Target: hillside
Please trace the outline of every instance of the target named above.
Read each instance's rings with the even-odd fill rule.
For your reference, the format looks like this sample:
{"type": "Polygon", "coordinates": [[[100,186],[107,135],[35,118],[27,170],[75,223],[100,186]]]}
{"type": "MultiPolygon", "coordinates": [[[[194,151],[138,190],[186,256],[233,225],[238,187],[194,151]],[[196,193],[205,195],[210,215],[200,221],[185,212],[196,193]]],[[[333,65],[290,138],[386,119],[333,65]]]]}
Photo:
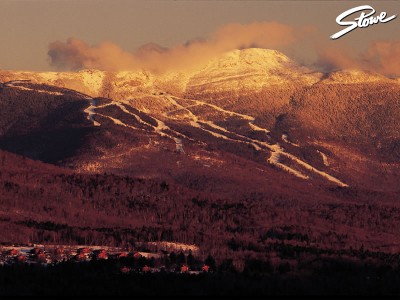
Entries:
{"type": "Polygon", "coordinates": [[[175,73],[153,74],[145,70],[138,72],[112,72],[85,70],[75,73],[0,71],[0,142],[1,156],[0,181],[2,222],[4,241],[33,242],[101,243],[119,245],[136,241],[169,241],[198,244],[205,253],[211,253],[218,258],[234,257],[239,260],[249,254],[266,259],[265,251],[272,243],[281,242],[286,245],[336,250],[362,248],[393,253],[400,250],[398,237],[399,155],[399,82],[377,74],[351,70],[322,74],[300,66],[283,54],[272,50],[247,49],[233,51],[212,60],[201,68],[184,74],[175,73]]]}

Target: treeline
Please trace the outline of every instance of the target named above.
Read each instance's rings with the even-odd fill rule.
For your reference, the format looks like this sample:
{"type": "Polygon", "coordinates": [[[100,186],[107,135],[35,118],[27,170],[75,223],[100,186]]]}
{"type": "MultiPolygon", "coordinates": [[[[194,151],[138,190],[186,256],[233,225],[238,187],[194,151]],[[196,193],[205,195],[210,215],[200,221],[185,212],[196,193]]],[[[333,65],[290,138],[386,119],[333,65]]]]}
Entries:
{"type": "Polygon", "coordinates": [[[43,267],[39,265],[28,266],[21,264],[0,267],[0,296],[7,296],[101,296],[160,297],[175,296],[185,297],[198,296],[235,297],[289,296],[309,295],[342,296],[348,295],[375,296],[394,296],[400,293],[400,274],[398,266],[362,264],[341,259],[320,258],[311,265],[304,267],[296,272],[291,271],[285,267],[274,269],[266,262],[249,259],[245,261],[245,266],[242,272],[238,272],[232,265],[232,261],[228,259],[216,265],[215,270],[194,275],[167,272],[163,271],[155,273],[121,272],[121,268],[128,262],[110,259],[106,261],[102,260],[85,263],[65,262],[53,266],[43,267]]]}

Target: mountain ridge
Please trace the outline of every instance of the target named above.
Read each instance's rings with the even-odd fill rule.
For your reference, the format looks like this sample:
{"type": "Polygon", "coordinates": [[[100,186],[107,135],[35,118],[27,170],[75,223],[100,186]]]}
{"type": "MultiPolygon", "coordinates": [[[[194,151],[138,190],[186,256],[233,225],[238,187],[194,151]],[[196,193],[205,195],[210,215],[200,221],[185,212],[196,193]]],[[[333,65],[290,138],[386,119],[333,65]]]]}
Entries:
{"type": "MultiPolygon", "coordinates": [[[[51,105],[62,105],[70,101],[71,115],[80,116],[75,122],[82,138],[89,134],[91,147],[95,153],[103,153],[104,159],[94,155],[92,162],[74,166],[83,170],[96,169],[96,159],[114,169],[120,164],[109,164],[113,159],[112,151],[119,152],[114,146],[98,147],[94,143],[112,145],[121,144],[124,135],[132,136],[132,142],[126,142],[129,147],[138,147],[146,152],[141,145],[149,136],[158,140],[167,147],[181,147],[177,141],[183,139],[183,149],[193,147],[191,151],[199,151],[201,145],[215,145],[219,151],[230,144],[241,145],[238,149],[229,151],[251,160],[274,166],[304,180],[320,178],[343,186],[352,185],[354,174],[349,173],[341,153],[332,153],[327,157],[328,150],[315,146],[322,141],[334,149],[340,149],[343,142],[361,155],[374,155],[390,162],[395,162],[400,152],[399,124],[396,120],[399,110],[396,106],[400,85],[395,81],[370,72],[351,70],[338,71],[327,74],[314,72],[299,65],[278,51],[253,48],[231,51],[211,61],[201,69],[189,74],[169,73],[158,75],[144,70],[136,72],[107,72],[96,70],[83,70],[75,73],[67,72],[34,73],[18,72],[0,72],[0,79],[11,97],[15,95],[22,106],[26,95],[47,94],[51,105]],[[382,104],[390,105],[393,111],[384,111],[380,108],[382,104]],[[100,140],[92,135],[95,131],[102,132],[100,140]],[[105,134],[110,130],[115,134],[113,138],[105,134]],[[261,160],[259,152],[267,156],[261,160]],[[358,95],[361,89],[366,96],[358,95]],[[253,150],[243,150],[242,145],[253,150]],[[108,98],[105,103],[100,97],[108,98]],[[86,117],[88,121],[81,121],[86,117]]],[[[2,141],[9,149],[18,149],[18,139],[4,136],[2,141]]],[[[47,127],[45,135],[40,134],[47,142],[51,136],[47,127]]],[[[6,127],[0,127],[0,132],[14,132],[6,127]]],[[[3,102],[6,111],[14,109],[3,102]]],[[[46,128],[39,124],[39,132],[46,128]]],[[[37,153],[46,153],[39,147],[37,153]]],[[[82,142],[76,141],[76,148],[82,142]]],[[[23,153],[30,153],[24,147],[23,153]]],[[[91,155],[85,154],[85,161],[91,155]]]]}
{"type": "Polygon", "coordinates": [[[78,90],[93,97],[108,97],[105,86],[111,84],[122,90],[120,100],[128,95],[133,97],[144,92],[152,92],[155,86],[170,88],[181,93],[199,92],[196,86],[205,85],[210,85],[212,89],[219,89],[223,91],[231,89],[259,89],[266,85],[286,84],[295,81],[304,86],[308,86],[319,82],[334,83],[368,82],[372,81],[387,80],[398,84],[398,80],[368,72],[352,70],[337,71],[325,74],[299,65],[282,53],[275,50],[256,48],[250,48],[241,50],[232,50],[217,57],[200,67],[188,72],[179,71],[173,71],[157,74],[144,70],[115,72],[90,69],[76,72],[40,72],[18,71],[0,71],[0,80],[4,82],[14,80],[28,79],[35,83],[55,85],[78,90]],[[218,86],[218,80],[228,82],[226,86],[218,86]],[[253,78],[246,81],[246,76],[252,76],[253,78]]]}

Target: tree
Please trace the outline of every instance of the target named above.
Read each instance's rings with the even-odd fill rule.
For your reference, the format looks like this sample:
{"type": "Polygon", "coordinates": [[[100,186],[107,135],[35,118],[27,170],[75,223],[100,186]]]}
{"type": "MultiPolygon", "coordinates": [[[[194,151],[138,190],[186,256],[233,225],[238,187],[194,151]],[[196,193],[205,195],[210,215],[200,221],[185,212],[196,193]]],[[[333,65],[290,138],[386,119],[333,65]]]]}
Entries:
{"type": "Polygon", "coordinates": [[[182,251],[178,254],[177,259],[177,263],[178,265],[183,264],[184,264],[186,263],[186,259],[185,255],[182,251]]]}
{"type": "Polygon", "coordinates": [[[175,253],[176,252],[171,252],[169,256],[169,261],[170,259],[171,264],[175,264],[177,261],[177,257],[175,253]]]}
{"type": "Polygon", "coordinates": [[[209,266],[210,268],[210,270],[215,271],[216,269],[216,263],[214,258],[209,254],[206,259],[205,262],[205,264],[209,266]]]}
{"type": "Polygon", "coordinates": [[[189,253],[187,257],[187,263],[191,269],[192,268],[193,268],[196,262],[195,257],[193,255],[191,250],[189,250],[189,253]]]}

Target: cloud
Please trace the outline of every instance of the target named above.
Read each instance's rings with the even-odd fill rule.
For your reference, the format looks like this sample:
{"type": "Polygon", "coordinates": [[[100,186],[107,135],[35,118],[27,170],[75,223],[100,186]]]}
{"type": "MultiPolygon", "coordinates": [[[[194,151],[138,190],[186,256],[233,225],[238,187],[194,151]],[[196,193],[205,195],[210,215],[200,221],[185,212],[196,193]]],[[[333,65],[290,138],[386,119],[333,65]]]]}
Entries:
{"type": "Polygon", "coordinates": [[[390,76],[400,76],[400,40],[395,41],[377,41],[372,43],[366,51],[362,54],[361,58],[362,62],[366,64],[370,70],[376,71],[376,72],[390,76]]]}
{"type": "Polygon", "coordinates": [[[318,57],[316,63],[315,61],[315,66],[320,69],[327,72],[334,71],[340,69],[347,69],[360,68],[360,63],[354,53],[343,44],[339,45],[328,45],[327,43],[323,42],[322,46],[320,43],[315,48],[318,57]]]}
{"type": "Polygon", "coordinates": [[[51,60],[51,65],[59,69],[63,69],[76,70],[84,68],[91,68],[116,70],[125,68],[132,68],[138,64],[134,56],[124,51],[115,44],[108,42],[104,42],[95,47],[90,46],[82,40],[71,38],[69,38],[66,43],[57,41],[50,44],[48,54],[51,60]]]}
{"type": "Polygon", "coordinates": [[[158,71],[190,68],[203,63],[221,53],[235,49],[254,47],[278,49],[292,45],[304,36],[309,28],[295,29],[288,25],[272,22],[260,22],[248,24],[229,24],[222,27],[204,39],[192,40],[168,49],[164,48],[152,43],[140,48],[135,52],[127,52],[111,42],[105,42],[92,46],[81,40],[74,38],[70,38],[65,42],[56,41],[50,44],[48,53],[51,65],[59,69],[77,70],[84,68],[94,68],[104,70],[128,70],[144,68],[158,71]]]}
{"type": "Polygon", "coordinates": [[[325,71],[330,71],[342,69],[358,69],[367,70],[393,77],[400,76],[400,40],[396,41],[374,41],[368,46],[366,50],[356,51],[343,44],[337,44],[329,46],[325,44],[316,48],[318,59],[315,65],[325,71]]]}
{"type": "Polygon", "coordinates": [[[400,76],[400,41],[375,41],[365,50],[358,51],[350,47],[344,42],[337,40],[333,41],[319,32],[317,28],[310,26],[296,27],[274,22],[258,22],[247,24],[234,23],[223,26],[205,38],[191,40],[170,48],[165,48],[153,43],[144,45],[133,52],[128,52],[111,42],[105,42],[92,46],[81,40],[74,38],[70,38],[65,42],[56,41],[50,44],[48,53],[51,65],[60,70],[77,70],[87,68],[115,71],[128,70],[146,69],[156,72],[190,69],[202,65],[214,57],[231,50],[254,47],[280,50],[300,61],[304,59],[298,54],[302,52],[304,57],[314,52],[316,56],[315,62],[306,62],[320,70],[327,72],[340,69],[362,69],[374,71],[388,76],[400,76]]]}

